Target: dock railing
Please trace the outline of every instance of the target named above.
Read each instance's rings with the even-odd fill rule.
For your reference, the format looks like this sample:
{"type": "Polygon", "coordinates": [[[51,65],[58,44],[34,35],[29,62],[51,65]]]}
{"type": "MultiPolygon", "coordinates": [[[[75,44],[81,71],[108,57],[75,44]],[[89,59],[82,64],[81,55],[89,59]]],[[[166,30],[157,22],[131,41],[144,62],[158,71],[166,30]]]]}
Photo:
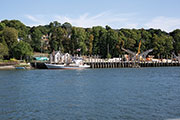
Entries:
{"type": "Polygon", "coordinates": [[[171,57],[166,56],[166,58],[163,58],[161,55],[161,58],[156,59],[149,61],[146,60],[142,61],[138,60],[134,61],[126,60],[125,59],[122,55],[117,58],[105,59],[101,58],[97,55],[93,55],[95,56],[87,56],[85,60],[84,59],[84,63],[88,64],[92,67],[90,68],[125,68],[125,67],[129,68],[144,67],[158,67],[175,66],[180,66],[180,61],[178,60],[173,60],[173,58],[171,57]]]}

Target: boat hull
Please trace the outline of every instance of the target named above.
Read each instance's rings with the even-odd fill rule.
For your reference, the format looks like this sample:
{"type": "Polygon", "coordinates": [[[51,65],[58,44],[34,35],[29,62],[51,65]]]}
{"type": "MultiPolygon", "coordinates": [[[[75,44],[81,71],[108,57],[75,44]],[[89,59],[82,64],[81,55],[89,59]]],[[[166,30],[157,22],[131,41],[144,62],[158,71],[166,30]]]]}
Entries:
{"type": "Polygon", "coordinates": [[[65,65],[61,64],[63,65],[59,64],[61,65],[55,64],[45,64],[48,69],[63,69],[61,68],[65,65]]]}
{"type": "Polygon", "coordinates": [[[48,69],[86,69],[91,67],[89,65],[85,65],[73,66],[64,65],[52,64],[44,64],[46,65],[48,69]]]}
{"type": "Polygon", "coordinates": [[[60,69],[86,69],[91,67],[89,66],[65,66],[60,69]]]}
{"type": "Polygon", "coordinates": [[[27,68],[25,67],[15,67],[15,69],[19,70],[23,70],[27,68]]]}

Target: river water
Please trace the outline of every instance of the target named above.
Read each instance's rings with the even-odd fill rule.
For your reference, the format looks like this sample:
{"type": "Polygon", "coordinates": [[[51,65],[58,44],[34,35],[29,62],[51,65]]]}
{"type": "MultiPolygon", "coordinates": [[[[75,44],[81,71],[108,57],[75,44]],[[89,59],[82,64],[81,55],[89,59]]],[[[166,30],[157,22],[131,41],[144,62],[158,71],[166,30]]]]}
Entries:
{"type": "Polygon", "coordinates": [[[161,68],[143,68],[135,69],[137,68],[105,69],[70,70],[0,70],[0,120],[167,120],[180,118],[180,67],[163,67],[161,68]]]}

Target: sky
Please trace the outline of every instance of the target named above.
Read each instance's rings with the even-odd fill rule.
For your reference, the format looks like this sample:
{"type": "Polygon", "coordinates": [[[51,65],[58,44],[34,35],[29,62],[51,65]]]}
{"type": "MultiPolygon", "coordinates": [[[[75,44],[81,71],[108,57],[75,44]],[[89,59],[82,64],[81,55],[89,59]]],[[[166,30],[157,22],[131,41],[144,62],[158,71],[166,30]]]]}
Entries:
{"type": "Polygon", "coordinates": [[[85,28],[95,26],[101,26],[105,27],[107,25],[114,29],[128,28],[133,29],[133,28],[138,29],[142,28],[147,29],[151,28],[163,30],[167,32],[170,32],[176,29],[180,29],[180,9],[179,4],[180,6],[180,0],[0,0],[0,21],[7,19],[10,20],[15,20],[13,19],[19,20],[25,24],[25,25],[30,26],[46,25],[53,21],[57,21],[61,23],[68,22],[77,27],[83,27],[85,28]]]}

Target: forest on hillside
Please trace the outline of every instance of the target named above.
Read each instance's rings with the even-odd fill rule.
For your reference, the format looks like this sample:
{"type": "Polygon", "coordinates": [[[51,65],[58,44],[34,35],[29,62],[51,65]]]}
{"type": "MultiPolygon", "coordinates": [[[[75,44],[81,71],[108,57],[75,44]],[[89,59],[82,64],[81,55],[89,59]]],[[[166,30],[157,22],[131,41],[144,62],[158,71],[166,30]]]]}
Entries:
{"type": "Polygon", "coordinates": [[[10,58],[23,59],[28,56],[31,56],[34,52],[51,53],[54,49],[55,51],[60,50],[64,53],[76,54],[87,55],[98,55],[104,58],[106,58],[109,52],[111,57],[117,57],[125,53],[121,48],[123,47],[132,51],[138,51],[138,46],[141,39],[141,51],[144,51],[153,48],[153,52],[149,53],[156,57],[162,55],[160,56],[165,56],[170,55],[174,52],[176,54],[180,53],[180,28],[168,33],[159,29],[114,29],[109,26],[108,25],[104,27],[100,26],[95,26],[91,28],[86,28],[76,27],[67,22],[62,24],[56,21],[52,22],[47,25],[42,25],[31,27],[27,26],[18,20],[4,20],[0,22],[0,59],[8,59],[10,58]],[[49,43],[45,43],[42,39],[43,35],[47,37],[49,43]]]}

